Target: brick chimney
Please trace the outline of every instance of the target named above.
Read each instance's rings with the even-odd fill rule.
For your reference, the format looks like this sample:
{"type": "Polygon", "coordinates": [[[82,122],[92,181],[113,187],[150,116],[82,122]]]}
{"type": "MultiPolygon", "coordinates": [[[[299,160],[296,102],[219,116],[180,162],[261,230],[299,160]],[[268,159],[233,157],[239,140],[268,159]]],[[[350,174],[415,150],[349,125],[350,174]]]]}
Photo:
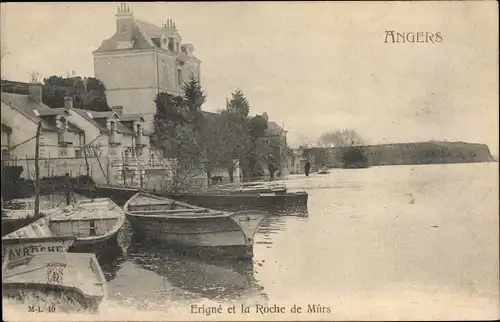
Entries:
{"type": "Polygon", "coordinates": [[[122,2],[118,7],[116,17],[116,23],[117,33],[122,33],[131,32],[134,26],[134,21],[133,14],[130,9],[128,5],[124,2],[122,2]]]}
{"type": "Polygon", "coordinates": [[[113,112],[117,113],[120,117],[123,113],[123,106],[112,106],[111,108],[113,112]]]}
{"type": "Polygon", "coordinates": [[[29,97],[34,100],[38,102],[42,102],[42,84],[40,83],[30,83],[29,86],[29,97]]]}
{"type": "Polygon", "coordinates": [[[64,99],[64,108],[68,109],[72,109],[73,107],[73,97],[71,96],[65,96],[64,99]]]}

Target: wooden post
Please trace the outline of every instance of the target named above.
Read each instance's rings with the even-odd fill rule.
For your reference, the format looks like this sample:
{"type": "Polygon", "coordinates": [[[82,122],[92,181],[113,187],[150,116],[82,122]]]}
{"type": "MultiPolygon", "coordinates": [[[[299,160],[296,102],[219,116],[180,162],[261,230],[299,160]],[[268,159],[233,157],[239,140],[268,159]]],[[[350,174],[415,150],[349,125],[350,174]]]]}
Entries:
{"type": "Polygon", "coordinates": [[[70,176],[67,172],[65,175],[66,183],[66,205],[70,205],[71,201],[71,181],[70,176]]]}
{"type": "MultiPolygon", "coordinates": [[[[88,180],[90,181],[90,174],[89,165],[87,157],[87,149],[85,145],[84,148],[84,156],[86,165],[87,179],[88,180]]],[[[89,197],[93,203],[94,200],[92,194],[92,192],[90,182],[88,182],[88,189],[89,197]]]]}
{"type": "Polygon", "coordinates": [[[26,153],[26,160],[27,174],[27,178],[30,179],[31,179],[30,174],[29,163],[28,159],[28,155],[26,153]]]}
{"type": "Polygon", "coordinates": [[[121,155],[122,153],[122,169],[123,183],[125,187],[126,185],[126,177],[125,160],[124,154],[122,151],[121,155]]]}
{"type": "Polygon", "coordinates": [[[39,193],[40,195],[40,179],[39,158],[39,146],[41,127],[41,120],[38,124],[36,134],[35,160],[35,205],[34,214],[35,218],[39,216],[40,198],[39,193]]]}

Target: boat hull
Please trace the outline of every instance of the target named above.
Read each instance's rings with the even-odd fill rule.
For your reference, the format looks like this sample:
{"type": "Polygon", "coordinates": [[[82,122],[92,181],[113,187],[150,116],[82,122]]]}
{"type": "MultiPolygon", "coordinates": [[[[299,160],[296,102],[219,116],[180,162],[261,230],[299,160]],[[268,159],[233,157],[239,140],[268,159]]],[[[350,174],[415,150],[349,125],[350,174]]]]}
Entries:
{"type": "Polygon", "coordinates": [[[42,253],[11,261],[6,259],[2,265],[2,289],[4,298],[22,302],[32,308],[36,307],[47,312],[65,312],[77,310],[97,311],[102,300],[107,299],[107,285],[104,275],[94,254],[74,254],[42,253]]]}
{"type": "Polygon", "coordinates": [[[105,251],[109,247],[113,247],[117,245],[117,237],[121,229],[120,229],[109,235],[99,237],[94,239],[88,240],[82,240],[77,238],[73,244],[69,249],[70,252],[87,253],[93,253],[98,255],[105,251]]]}
{"type": "Polygon", "coordinates": [[[39,219],[32,223],[2,237],[2,244],[9,246],[8,250],[12,259],[21,252],[27,255],[38,252],[37,249],[59,249],[54,252],[67,252],[92,253],[99,255],[109,246],[116,245],[117,237],[126,220],[124,211],[107,198],[90,201],[83,200],[69,208],[59,208],[48,215],[39,219]],[[61,247],[61,241],[71,239],[71,244],[67,247],[61,247]]]}
{"type": "MultiPolygon", "coordinates": [[[[3,286],[2,294],[4,298],[16,300],[23,300],[31,298],[46,298],[34,309],[39,309],[44,312],[57,312],[64,311],[68,312],[85,310],[91,312],[97,312],[103,299],[103,296],[85,296],[74,289],[70,288],[64,288],[52,285],[31,283],[5,283],[3,286]],[[58,305],[55,303],[62,303],[58,305]]],[[[29,306],[34,307],[36,306],[32,304],[27,307],[29,310],[29,306]]]]}
{"type": "Polygon", "coordinates": [[[126,215],[137,238],[145,239],[151,242],[158,241],[171,245],[175,245],[182,248],[183,252],[194,253],[192,252],[209,253],[215,255],[231,255],[240,258],[253,257],[253,241],[255,230],[264,216],[261,212],[241,212],[225,217],[187,219],[177,218],[168,218],[131,215],[126,215]]]}
{"type": "MultiPolygon", "coordinates": [[[[257,209],[279,213],[288,213],[292,212],[303,213],[307,213],[307,208],[308,196],[307,192],[283,192],[261,193],[246,192],[222,193],[171,193],[155,192],[155,194],[201,207],[227,211],[232,211],[250,209],[257,209]]],[[[97,196],[103,197],[110,196],[117,204],[122,205],[137,192],[137,189],[107,186],[96,186],[92,193],[97,196]]],[[[78,193],[85,195],[89,193],[84,188],[78,188],[78,193]]]]}
{"type": "Polygon", "coordinates": [[[307,212],[308,193],[304,192],[271,192],[269,193],[234,193],[220,194],[196,193],[174,194],[165,194],[164,196],[184,202],[193,204],[202,207],[209,207],[213,209],[228,210],[257,209],[268,210],[273,210],[277,212],[307,212]]]}
{"type": "Polygon", "coordinates": [[[48,252],[61,253],[68,252],[75,240],[75,237],[71,236],[63,236],[59,237],[30,238],[8,239],[2,239],[2,261],[7,257],[11,261],[34,254],[48,252]]]}

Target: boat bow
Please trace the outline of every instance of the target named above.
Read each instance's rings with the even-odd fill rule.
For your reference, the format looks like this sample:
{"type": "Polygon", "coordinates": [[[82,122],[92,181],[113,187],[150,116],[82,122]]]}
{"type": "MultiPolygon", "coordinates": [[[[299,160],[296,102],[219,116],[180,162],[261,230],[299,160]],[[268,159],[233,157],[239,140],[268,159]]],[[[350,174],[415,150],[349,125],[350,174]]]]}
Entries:
{"type": "Polygon", "coordinates": [[[263,218],[267,216],[267,212],[263,211],[251,210],[245,210],[239,211],[233,213],[229,216],[231,220],[233,220],[240,228],[244,235],[245,239],[245,245],[253,245],[254,239],[254,235],[256,230],[259,226],[263,218]]]}

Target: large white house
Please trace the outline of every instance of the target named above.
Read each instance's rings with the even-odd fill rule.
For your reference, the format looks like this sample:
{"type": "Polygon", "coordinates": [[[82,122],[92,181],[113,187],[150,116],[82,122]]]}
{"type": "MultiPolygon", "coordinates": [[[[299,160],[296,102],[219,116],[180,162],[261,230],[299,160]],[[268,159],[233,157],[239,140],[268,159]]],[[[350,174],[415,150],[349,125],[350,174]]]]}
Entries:
{"type": "Polygon", "coordinates": [[[95,77],[102,81],[105,86],[107,101],[110,106],[123,106],[125,113],[133,113],[144,116],[146,129],[150,134],[153,130],[153,120],[156,109],[154,101],[157,94],[161,92],[183,96],[182,86],[191,76],[200,79],[200,60],[194,56],[194,48],[192,44],[184,44],[174,22],[170,19],[161,27],[134,18],[129,6],[123,3],[118,8],[116,16],[116,32],[108,39],[104,40],[99,48],[93,52],[95,77]]]}

